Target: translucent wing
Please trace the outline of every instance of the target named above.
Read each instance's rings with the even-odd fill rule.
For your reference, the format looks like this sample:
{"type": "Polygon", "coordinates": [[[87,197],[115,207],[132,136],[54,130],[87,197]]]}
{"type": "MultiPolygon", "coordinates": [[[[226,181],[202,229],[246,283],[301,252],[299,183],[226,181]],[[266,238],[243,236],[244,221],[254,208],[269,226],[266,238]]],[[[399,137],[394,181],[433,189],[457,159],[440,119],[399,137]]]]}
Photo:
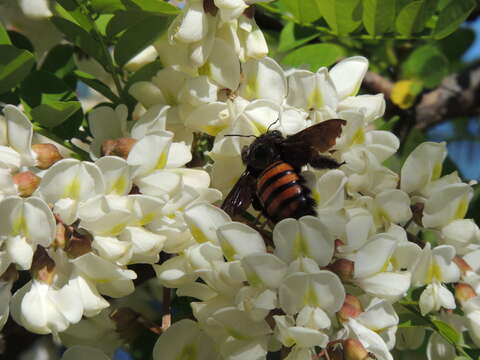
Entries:
{"type": "Polygon", "coordinates": [[[224,201],[221,207],[224,211],[228,213],[232,218],[241,211],[245,210],[249,207],[252,202],[255,191],[256,178],[252,175],[248,169],[241,175],[241,176],[237,182],[227,196],[224,201]]]}

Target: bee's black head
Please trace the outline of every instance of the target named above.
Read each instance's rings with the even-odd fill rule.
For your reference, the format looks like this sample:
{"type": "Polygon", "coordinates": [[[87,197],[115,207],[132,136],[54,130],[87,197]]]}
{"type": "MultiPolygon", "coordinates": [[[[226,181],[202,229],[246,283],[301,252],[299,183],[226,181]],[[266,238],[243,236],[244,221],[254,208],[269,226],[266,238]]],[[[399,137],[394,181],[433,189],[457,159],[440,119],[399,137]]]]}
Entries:
{"type": "Polygon", "coordinates": [[[245,164],[256,169],[264,169],[270,164],[279,159],[280,155],[278,150],[277,145],[283,138],[282,134],[279,131],[275,130],[273,131],[269,131],[260,136],[247,147],[247,146],[242,149],[242,159],[245,164]]]}

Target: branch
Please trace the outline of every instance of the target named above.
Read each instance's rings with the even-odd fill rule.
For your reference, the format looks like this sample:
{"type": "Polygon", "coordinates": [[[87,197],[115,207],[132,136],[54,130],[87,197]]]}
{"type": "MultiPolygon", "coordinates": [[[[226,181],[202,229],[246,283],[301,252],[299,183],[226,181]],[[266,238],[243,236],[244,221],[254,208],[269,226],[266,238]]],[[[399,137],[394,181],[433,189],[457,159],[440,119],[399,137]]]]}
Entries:
{"type": "MultiPolygon", "coordinates": [[[[423,93],[414,107],[411,109],[413,114],[413,127],[422,130],[426,129],[444,121],[458,117],[473,116],[480,114],[480,61],[466,68],[461,72],[447,76],[436,89],[423,93]]],[[[389,105],[389,110],[400,115],[403,111],[391,103],[390,100],[393,84],[391,80],[373,72],[367,72],[363,85],[369,92],[376,93],[383,93],[389,105]]]]}

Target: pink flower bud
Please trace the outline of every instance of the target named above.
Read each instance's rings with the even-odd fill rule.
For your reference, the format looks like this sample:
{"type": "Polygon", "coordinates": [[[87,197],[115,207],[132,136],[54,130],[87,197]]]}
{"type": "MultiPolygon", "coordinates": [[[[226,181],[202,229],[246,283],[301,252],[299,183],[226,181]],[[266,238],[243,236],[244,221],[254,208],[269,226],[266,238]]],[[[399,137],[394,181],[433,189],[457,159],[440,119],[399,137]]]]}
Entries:
{"type": "Polygon", "coordinates": [[[30,270],[33,278],[44,282],[50,285],[53,281],[53,278],[55,274],[55,262],[51,259],[46,251],[42,246],[38,246],[33,256],[31,268],[30,270]]]}
{"type": "Polygon", "coordinates": [[[333,263],[328,266],[328,269],[338,275],[343,282],[348,282],[352,280],[354,271],[354,263],[351,261],[347,259],[338,259],[333,263]]]}
{"type": "Polygon", "coordinates": [[[478,296],[477,295],[474,289],[469,285],[465,283],[457,283],[455,286],[455,298],[461,303],[463,303],[476,296],[478,296]]]}
{"type": "Polygon", "coordinates": [[[371,358],[368,352],[361,343],[361,342],[355,339],[353,339],[349,338],[349,339],[344,340],[343,344],[344,350],[344,359],[347,360],[366,360],[371,358]]]}
{"type": "Polygon", "coordinates": [[[63,158],[58,149],[54,144],[32,144],[32,150],[36,153],[37,157],[37,166],[41,169],[47,169],[55,163],[63,158]]]}
{"type": "Polygon", "coordinates": [[[363,308],[358,298],[352,295],[347,294],[343,305],[341,309],[337,312],[337,316],[340,322],[344,322],[351,318],[354,318],[358,316],[363,312],[363,308]]]}
{"type": "Polygon", "coordinates": [[[102,145],[102,155],[105,156],[110,156],[108,155],[121,157],[127,159],[129,153],[137,141],[136,139],[130,138],[121,138],[117,139],[112,139],[104,141],[102,145]]]}
{"type": "Polygon", "coordinates": [[[455,256],[453,259],[454,263],[458,266],[462,273],[464,274],[468,271],[472,271],[472,269],[468,263],[462,258],[458,256],[455,256]]]}
{"type": "Polygon", "coordinates": [[[37,176],[32,172],[28,171],[18,173],[13,176],[13,181],[17,187],[17,190],[20,196],[27,197],[31,195],[36,189],[40,183],[41,178],[37,176]]]}

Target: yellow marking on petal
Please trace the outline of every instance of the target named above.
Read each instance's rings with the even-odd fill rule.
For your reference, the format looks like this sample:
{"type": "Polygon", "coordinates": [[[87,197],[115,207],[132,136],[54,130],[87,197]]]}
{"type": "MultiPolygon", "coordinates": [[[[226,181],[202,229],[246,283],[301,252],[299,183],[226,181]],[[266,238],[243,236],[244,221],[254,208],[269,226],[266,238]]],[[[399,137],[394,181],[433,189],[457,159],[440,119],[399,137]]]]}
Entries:
{"type": "Polygon", "coordinates": [[[202,130],[206,133],[212,136],[214,136],[219,135],[217,134],[225,128],[226,127],[222,124],[218,125],[207,125],[202,127],[202,130]]]}
{"type": "Polygon", "coordinates": [[[319,108],[323,106],[323,97],[319,89],[317,88],[315,88],[311,95],[308,97],[307,104],[308,108],[319,108]]]}
{"type": "Polygon", "coordinates": [[[440,161],[439,163],[435,164],[434,168],[433,168],[431,177],[431,181],[437,180],[441,176],[443,165],[440,161]]]}
{"type": "Polygon", "coordinates": [[[15,236],[19,235],[23,235],[28,238],[28,230],[26,224],[26,220],[24,216],[20,215],[14,220],[12,228],[12,235],[15,236]]]}
{"type": "Polygon", "coordinates": [[[360,145],[365,143],[365,133],[363,128],[359,128],[354,135],[352,139],[352,145],[360,145]]]}
{"type": "Polygon", "coordinates": [[[251,77],[248,81],[245,88],[245,97],[248,98],[255,98],[257,97],[258,89],[258,83],[256,77],[251,77]]]}
{"type": "Polygon", "coordinates": [[[264,133],[267,132],[267,127],[266,127],[262,124],[256,122],[252,122],[252,123],[254,126],[254,131],[256,136],[260,136],[259,135],[264,133]]]}
{"type": "Polygon", "coordinates": [[[111,191],[113,193],[119,195],[123,194],[125,190],[126,185],[126,181],[125,176],[120,176],[115,182],[112,186],[111,191]]]}
{"type": "Polygon", "coordinates": [[[204,243],[209,241],[209,240],[201,230],[196,226],[192,224],[191,226],[190,224],[190,231],[192,235],[198,243],[204,243]]]}
{"type": "Polygon", "coordinates": [[[390,257],[388,258],[387,259],[381,269],[380,272],[386,272],[388,269],[388,267],[390,263],[390,257]]]}
{"type": "Polygon", "coordinates": [[[350,96],[356,96],[360,89],[362,81],[361,81],[357,83],[355,88],[353,90],[349,95],[350,96]]]}
{"type": "Polygon", "coordinates": [[[321,196],[318,190],[316,190],[316,189],[312,191],[312,197],[318,205],[320,202],[321,196]]]}
{"type": "Polygon", "coordinates": [[[310,252],[309,249],[308,245],[299,232],[297,234],[294,240],[293,247],[293,251],[296,258],[304,256],[308,257],[310,252]]]}
{"type": "Polygon", "coordinates": [[[153,221],[154,217],[154,213],[150,213],[148,214],[147,214],[142,218],[139,220],[139,224],[143,226],[153,221]]]}
{"type": "Polygon", "coordinates": [[[165,167],[167,160],[167,154],[166,152],[162,152],[159,157],[156,164],[155,169],[163,169],[165,167]]]}
{"type": "Polygon", "coordinates": [[[227,329],[228,333],[233,337],[239,340],[247,340],[248,338],[236,330],[234,329],[227,329]]]}
{"type": "Polygon", "coordinates": [[[439,265],[433,262],[429,267],[425,278],[425,282],[428,283],[433,283],[431,282],[435,279],[441,281],[442,281],[443,278],[441,269],[439,265]]]}
{"type": "Polygon", "coordinates": [[[303,301],[306,306],[311,306],[315,307],[320,305],[320,303],[316,293],[312,286],[308,285],[308,286],[303,298],[303,301]]]}
{"type": "Polygon", "coordinates": [[[179,356],[176,357],[175,360],[195,360],[198,358],[197,353],[197,351],[194,345],[189,344],[184,347],[179,355],[179,356]]]}
{"type": "Polygon", "coordinates": [[[296,340],[292,337],[288,337],[283,340],[283,344],[288,347],[290,347],[296,344],[296,340]]]}
{"type": "Polygon", "coordinates": [[[247,278],[250,286],[259,286],[263,285],[263,283],[256,273],[252,272],[247,274],[247,278]]]}
{"type": "Polygon", "coordinates": [[[74,178],[65,188],[63,196],[63,198],[78,199],[80,194],[80,182],[78,178],[74,178]]]}
{"type": "Polygon", "coordinates": [[[457,208],[454,216],[454,220],[459,219],[463,219],[465,216],[467,212],[468,208],[468,202],[464,197],[460,202],[457,208]]]}
{"type": "Polygon", "coordinates": [[[221,243],[221,247],[225,257],[230,261],[233,261],[236,254],[236,252],[232,245],[227,241],[222,241],[221,243]]]}
{"type": "Polygon", "coordinates": [[[125,223],[119,223],[112,227],[108,233],[112,235],[117,235],[123,231],[127,224],[125,223]]]}
{"type": "Polygon", "coordinates": [[[210,76],[211,74],[211,69],[209,61],[208,63],[207,61],[204,65],[199,68],[198,67],[198,72],[199,76],[205,75],[206,76],[210,76]]]}

